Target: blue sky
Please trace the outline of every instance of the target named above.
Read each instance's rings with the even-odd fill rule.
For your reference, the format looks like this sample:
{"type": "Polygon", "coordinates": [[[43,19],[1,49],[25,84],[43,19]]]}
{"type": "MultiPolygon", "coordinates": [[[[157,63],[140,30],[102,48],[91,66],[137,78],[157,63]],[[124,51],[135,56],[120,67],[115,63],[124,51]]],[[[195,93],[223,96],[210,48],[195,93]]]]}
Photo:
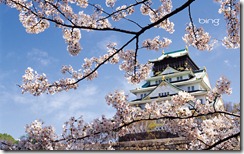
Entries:
{"type": "MultiPolygon", "coordinates": [[[[131,36],[118,34],[110,32],[95,32],[87,33],[82,30],[81,44],[84,48],[78,56],[74,57],[70,56],[66,50],[66,45],[62,37],[62,31],[56,28],[52,25],[44,32],[38,35],[32,34],[27,34],[19,21],[17,11],[0,4],[0,133],[7,133],[17,138],[25,134],[24,129],[25,125],[30,123],[36,119],[40,119],[44,121],[46,125],[53,125],[60,135],[62,124],[72,116],[78,117],[83,114],[84,119],[88,121],[103,114],[111,117],[115,111],[107,105],[104,98],[106,94],[117,89],[125,90],[129,94],[129,90],[142,85],[130,85],[124,78],[124,73],[118,70],[118,65],[104,65],[99,71],[99,78],[92,81],[85,81],[81,82],[78,89],[53,95],[48,95],[44,94],[38,97],[35,97],[29,94],[21,94],[21,90],[15,84],[21,84],[22,76],[25,70],[29,66],[40,73],[46,73],[50,81],[54,81],[63,77],[60,71],[62,65],[67,65],[71,64],[75,69],[79,69],[85,57],[99,56],[106,53],[106,44],[110,41],[116,41],[120,46],[131,36]]],[[[212,86],[214,86],[217,79],[223,75],[230,79],[232,83],[233,93],[231,96],[224,96],[223,99],[235,103],[240,102],[240,49],[231,50],[227,50],[219,43],[212,52],[204,51],[199,51],[189,46],[190,56],[200,68],[206,67],[212,86]]],[[[225,34],[225,22],[222,16],[217,13],[219,5],[211,0],[206,1],[198,0],[192,4],[192,15],[197,26],[204,26],[205,30],[209,32],[213,38],[221,39],[225,34]],[[219,25],[215,26],[211,23],[199,24],[199,18],[210,19],[220,19],[219,25]]],[[[158,29],[147,32],[139,39],[141,40],[157,36],[170,38],[173,42],[165,51],[172,51],[185,48],[185,44],[181,38],[184,34],[184,29],[189,20],[186,9],[171,19],[175,24],[175,31],[172,36],[163,30],[158,29]]],[[[161,52],[142,50],[139,53],[139,61],[144,62],[159,57],[161,52]]],[[[135,14],[130,18],[138,20],[139,24],[149,20],[146,18],[142,18],[138,19],[135,14]]],[[[125,20],[119,26],[123,25],[128,29],[133,27],[127,25],[125,20]]],[[[173,9],[180,5],[179,1],[173,1],[174,6],[173,9]]],[[[132,43],[127,49],[135,48],[132,43]]],[[[133,98],[133,94],[130,94],[130,98],[133,98]]]]}

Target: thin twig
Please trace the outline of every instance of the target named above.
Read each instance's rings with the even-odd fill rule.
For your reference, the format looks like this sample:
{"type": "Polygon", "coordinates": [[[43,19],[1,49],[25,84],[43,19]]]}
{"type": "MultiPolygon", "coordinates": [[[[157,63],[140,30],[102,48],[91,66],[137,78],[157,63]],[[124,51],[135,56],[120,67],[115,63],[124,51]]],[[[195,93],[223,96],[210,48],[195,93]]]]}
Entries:
{"type": "MultiPolygon", "coordinates": [[[[108,16],[101,19],[100,20],[106,19],[109,18],[115,14],[121,11],[127,10],[128,8],[138,5],[142,3],[144,3],[149,0],[142,0],[144,1],[137,2],[131,5],[126,7],[126,8],[115,11],[112,13],[111,14],[107,13],[106,13],[108,16]]],[[[93,6],[95,5],[91,4],[89,4],[93,6]]],[[[104,12],[104,11],[103,10],[103,12],[104,12]]]]}
{"type": "MultiPolygon", "coordinates": [[[[112,13],[111,14],[105,11],[100,9],[100,8],[93,4],[89,3],[88,4],[96,8],[97,9],[98,9],[107,15],[107,17],[104,17],[97,20],[98,21],[104,20],[109,18],[115,14],[119,12],[127,9],[133,6],[139,5],[141,2],[140,2],[133,4],[123,9],[115,11],[112,13]]],[[[136,22],[132,20],[125,17],[122,18],[124,19],[132,23],[133,23],[139,27],[141,28],[143,27],[136,22]]],[[[146,1],[148,0],[145,0],[142,2],[146,1]]]]}

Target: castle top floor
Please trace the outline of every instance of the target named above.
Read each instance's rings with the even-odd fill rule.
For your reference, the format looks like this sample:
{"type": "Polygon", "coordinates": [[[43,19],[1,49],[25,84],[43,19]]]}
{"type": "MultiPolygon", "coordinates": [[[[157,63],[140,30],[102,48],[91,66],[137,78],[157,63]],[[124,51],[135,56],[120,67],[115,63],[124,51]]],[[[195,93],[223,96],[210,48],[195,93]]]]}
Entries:
{"type": "Polygon", "coordinates": [[[183,71],[188,70],[195,71],[199,70],[199,68],[190,57],[188,53],[188,48],[184,48],[186,49],[183,49],[175,51],[164,53],[159,58],[152,60],[150,60],[148,61],[154,64],[153,69],[153,71],[152,69],[154,75],[156,75],[162,72],[168,67],[170,67],[174,69],[179,71],[183,71]]]}

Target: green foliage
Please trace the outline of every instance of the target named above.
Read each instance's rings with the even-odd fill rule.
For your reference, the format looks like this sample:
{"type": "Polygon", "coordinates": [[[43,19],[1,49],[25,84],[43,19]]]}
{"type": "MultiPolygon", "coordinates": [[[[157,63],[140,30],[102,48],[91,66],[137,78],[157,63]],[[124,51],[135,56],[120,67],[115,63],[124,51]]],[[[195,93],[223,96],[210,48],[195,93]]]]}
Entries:
{"type": "Polygon", "coordinates": [[[3,140],[13,144],[14,143],[18,143],[18,141],[14,139],[11,135],[4,133],[5,134],[0,133],[0,140],[3,140]]]}

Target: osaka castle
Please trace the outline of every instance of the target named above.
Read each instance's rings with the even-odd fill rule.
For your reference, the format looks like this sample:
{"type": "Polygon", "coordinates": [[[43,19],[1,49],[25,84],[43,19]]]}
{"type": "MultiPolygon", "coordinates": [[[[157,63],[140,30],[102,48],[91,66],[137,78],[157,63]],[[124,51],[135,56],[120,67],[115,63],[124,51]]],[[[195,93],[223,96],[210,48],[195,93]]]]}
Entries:
{"type": "MultiPolygon", "coordinates": [[[[136,99],[131,101],[130,104],[138,106],[144,108],[145,104],[153,101],[151,100],[162,101],[168,101],[172,103],[171,96],[178,94],[179,91],[184,91],[189,93],[196,98],[200,100],[203,105],[206,101],[206,97],[207,93],[211,90],[211,87],[209,79],[206,68],[200,69],[196,64],[191,58],[188,51],[187,46],[185,49],[164,53],[158,58],[153,60],[149,60],[153,65],[152,71],[153,75],[147,79],[146,79],[145,83],[142,87],[131,90],[130,92],[136,95],[136,99]]],[[[220,98],[216,103],[216,108],[220,108],[224,104],[220,98]]]]}

